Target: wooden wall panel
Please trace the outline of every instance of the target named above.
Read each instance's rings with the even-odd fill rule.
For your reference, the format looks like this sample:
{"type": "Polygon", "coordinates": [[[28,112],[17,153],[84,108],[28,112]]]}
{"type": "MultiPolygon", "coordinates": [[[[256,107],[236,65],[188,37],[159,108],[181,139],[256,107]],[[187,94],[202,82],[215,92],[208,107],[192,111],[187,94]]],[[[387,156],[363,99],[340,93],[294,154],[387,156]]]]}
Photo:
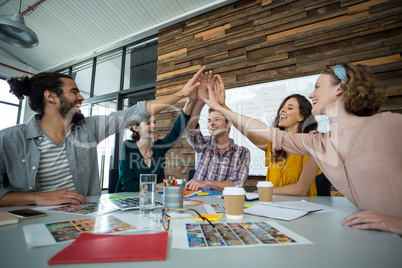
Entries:
{"type": "MultiPolygon", "coordinates": [[[[384,111],[402,112],[402,64],[401,60],[402,44],[402,6],[399,0],[242,0],[159,31],[157,83],[156,95],[161,96],[174,93],[181,88],[200,66],[206,65],[208,69],[221,74],[227,90],[241,86],[266,82],[319,73],[326,66],[346,62],[366,64],[381,82],[388,97],[382,107],[384,111]]],[[[188,170],[194,168],[194,151],[183,136],[180,142],[169,151],[166,172],[180,178],[186,178],[188,170]]],[[[159,125],[162,137],[169,131],[180,110],[184,104],[184,100],[174,109],[168,109],[156,117],[162,121],[159,125]]]]}

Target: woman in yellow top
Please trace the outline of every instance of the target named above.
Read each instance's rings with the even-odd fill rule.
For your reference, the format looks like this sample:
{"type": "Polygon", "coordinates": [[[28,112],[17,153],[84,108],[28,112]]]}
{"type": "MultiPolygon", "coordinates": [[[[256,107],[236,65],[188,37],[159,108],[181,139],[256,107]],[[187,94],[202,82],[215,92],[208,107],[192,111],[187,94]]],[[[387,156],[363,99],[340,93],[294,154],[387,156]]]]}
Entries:
{"type": "MultiPolygon", "coordinates": [[[[268,168],[266,179],[274,184],[273,194],[279,195],[316,196],[317,192],[315,177],[321,173],[318,166],[314,160],[308,156],[290,154],[282,150],[280,151],[272,152],[272,143],[263,137],[255,135],[252,131],[241,131],[252,143],[262,150],[266,151],[266,165],[268,168]]],[[[294,94],[285,98],[279,108],[274,122],[274,126],[286,131],[296,133],[306,133],[317,128],[317,123],[311,112],[312,106],[310,102],[303,96],[298,94],[294,94]]],[[[223,82],[219,74],[213,77],[214,91],[219,103],[223,106],[229,109],[225,104],[225,91],[223,82]]]]}
{"type": "MultiPolygon", "coordinates": [[[[259,138],[251,141],[261,149],[266,150],[266,165],[268,168],[266,180],[272,182],[274,186],[274,194],[290,195],[313,196],[317,196],[317,190],[315,181],[315,177],[321,173],[318,166],[315,161],[308,156],[303,156],[294,154],[290,154],[282,150],[274,152],[272,152],[272,143],[269,141],[265,141],[266,146],[259,146],[253,141],[261,142],[259,138]]],[[[304,96],[298,94],[294,94],[285,98],[279,108],[274,123],[274,127],[278,127],[282,130],[294,133],[306,133],[317,128],[317,123],[311,113],[312,105],[304,96]]]]}

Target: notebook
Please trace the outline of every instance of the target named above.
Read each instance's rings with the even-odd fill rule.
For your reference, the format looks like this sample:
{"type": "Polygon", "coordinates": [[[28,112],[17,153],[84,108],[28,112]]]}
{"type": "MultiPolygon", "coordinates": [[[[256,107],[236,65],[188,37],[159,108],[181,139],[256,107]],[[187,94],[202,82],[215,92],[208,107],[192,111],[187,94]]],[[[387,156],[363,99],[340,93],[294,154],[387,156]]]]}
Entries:
{"type": "Polygon", "coordinates": [[[160,232],[162,233],[148,234],[124,235],[96,234],[82,233],[75,241],[55,255],[48,261],[48,264],[84,263],[105,262],[136,261],[165,260],[167,254],[168,236],[168,232],[160,232]]]}
{"type": "Polygon", "coordinates": [[[306,215],[311,212],[322,210],[322,206],[321,205],[305,201],[291,201],[289,202],[281,202],[265,203],[261,203],[249,208],[244,209],[244,213],[259,216],[272,218],[289,221],[299,218],[306,215]]]}
{"type": "Polygon", "coordinates": [[[19,218],[13,215],[11,215],[5,212],[1,211],[0,212],[0,226],[5,225],[18,223],[19,222],[19,218]]]}
{"type": "MultiPolygon", "coordinates": [[[[109,200],[113,206],[121,210],[125,211],[126,210],[137,209],[141,208],[139,206],[139,198],[137,197],[127,197],[129,198],[125,198],[111,199],[109,200]]],[[[160,202],[156,201],[155,204],[155,208],[163,208],[163,204],[160,202]]]]}
{"type": "Polygon", "coordinates": [[[184,190],[183,192],[183,196],[184,198],[191,197],[195,195],[197,195],[197,194],[202,192],[201,190],[195,191],[188,190],[184,190]]]}

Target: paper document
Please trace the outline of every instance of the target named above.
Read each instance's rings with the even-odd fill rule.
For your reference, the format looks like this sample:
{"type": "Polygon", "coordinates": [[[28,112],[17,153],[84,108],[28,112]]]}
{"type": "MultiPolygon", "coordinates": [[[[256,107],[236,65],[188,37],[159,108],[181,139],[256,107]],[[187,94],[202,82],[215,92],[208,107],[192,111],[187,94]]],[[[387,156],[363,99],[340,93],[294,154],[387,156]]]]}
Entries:
{"type": "Polygon", "coordinates": [[[272,218],[290,221],[296,219],[305,215],[310,212],[322,210],[322,206],[318,204],[313,203],[304,201],[299,201],[295,202],[281,202],[265,203],[261,203],[249,208],[244,209],[244,213],[259,216],[272,218]]]}

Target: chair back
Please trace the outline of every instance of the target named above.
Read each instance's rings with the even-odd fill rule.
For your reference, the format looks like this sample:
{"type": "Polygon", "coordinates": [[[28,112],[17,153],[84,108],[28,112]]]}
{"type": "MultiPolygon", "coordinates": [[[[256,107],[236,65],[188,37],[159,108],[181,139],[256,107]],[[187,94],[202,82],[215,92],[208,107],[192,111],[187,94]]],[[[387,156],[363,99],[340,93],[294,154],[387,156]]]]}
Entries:
{"type": "Polygon", "coordinates": [[[324,174],[324,173],[319,174],[321,175],[316,176],[316,180],[317,194],[319,196],[330,196],[331,194],[331,184],[324,174]]]}
{"type": "Polygon", "coordinates": [[[108,193],[114,193],[116,189],[117,183],[119,179],[119,169],[117,168],[113,169],[111,169],[109,173],[109,180],[108,189],[108,193]]]}
{"type": "Polygon", "coordinates": [[[187,182],[191,180],[192,178],[193,180],[194,175],[196,170],[189,170],[187,182]]]}

